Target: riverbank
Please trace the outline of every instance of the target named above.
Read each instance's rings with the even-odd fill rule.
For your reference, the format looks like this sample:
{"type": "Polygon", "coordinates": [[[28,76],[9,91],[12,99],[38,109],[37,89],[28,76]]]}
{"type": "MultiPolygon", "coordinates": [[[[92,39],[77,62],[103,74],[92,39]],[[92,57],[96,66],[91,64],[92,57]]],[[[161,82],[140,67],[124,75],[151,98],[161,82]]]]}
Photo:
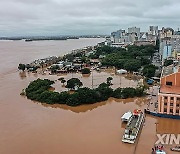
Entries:
{"type": "Polygon", "coordinates": [[[0,41],[0,57],[1,63],[0,72],[0,76],[16,70],[19,63],[30,63],[36,59],[40,59],[51,56],[62,56],[74,50],[88,46],[93,46],[105,40],[102,38],[89,39],[85,38],[86,39],[83,38],[75,40],[59,41],[48,41],[28,42],[29,43],[22,41],[0,41]]]}

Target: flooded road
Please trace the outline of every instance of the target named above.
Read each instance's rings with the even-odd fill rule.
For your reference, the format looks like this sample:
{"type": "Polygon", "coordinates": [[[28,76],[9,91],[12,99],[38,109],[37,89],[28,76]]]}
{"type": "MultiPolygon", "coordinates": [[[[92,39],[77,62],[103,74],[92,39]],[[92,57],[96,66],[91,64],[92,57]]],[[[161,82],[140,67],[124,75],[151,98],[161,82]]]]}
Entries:
{"type": "MultiPolygon", "coordinates": [[[[6,64],[3,64],[4,68],[1,68],[0,87],[0,154],[60,154],[120,154],[149,154],[153,145],[157,141],[156,133],[180,133],[180,122],[176,120],[162,119],[149,116],[146,117],[146,121],[137,145],[131,145],[122,143],[121,140],[125,126],[122,124],[120,119],[123,113],[129,110],[133,110],[136,108],[145,108],[148,102],[146,98],[138,98],[123,100],[110,98],[108,101],[90,105],[85,105],[77,107],[70,107],[63,105],[56,105],[50,106],[28,100],[26,98],[19,95],[23,88],[27,87],[30,81],[37,79],[37,77],[46,78],[46,76],[29,74],[20,74],[15,68],[14,64],[19,63],[18,58],[21,60],[25,59],[29,61],[36,59],[36,55],[32,54],[33,57],[29,57],[24,53],[21,55],[16,51],[17,56],[11,57],[9,60],[8,57],[1,57],[6,64]]],[[[82,78],[82,80],[87,80],[87,85],[91,86],[91,77],[87,78],[82,78]]],[[[50,79],[55,80],[59,78],[58,76],[50,76],[50,79]]],[[[114,85],[119,84],[118,76],[114,81],[114,85]]],[[[126,80],[123,76],[122,79],[122,85],[126,80]]],[[[45,57],[41,51],[40,57],[45,57]]],[[[129,82],[136,85],[136,81],[129,82]]],[[[61,83],[59,83],[59,90],[61,90],[61,83]]],[[[58,83],[56,83],[56,88],[58,88],[58,83]]],[[[7,48],[5,52],[9,52],[7,48]]],[[[103,74],[108,76],[106,73],[103,74]]],[[[170,154],[173,153],[169,151],[170,154]]]]}

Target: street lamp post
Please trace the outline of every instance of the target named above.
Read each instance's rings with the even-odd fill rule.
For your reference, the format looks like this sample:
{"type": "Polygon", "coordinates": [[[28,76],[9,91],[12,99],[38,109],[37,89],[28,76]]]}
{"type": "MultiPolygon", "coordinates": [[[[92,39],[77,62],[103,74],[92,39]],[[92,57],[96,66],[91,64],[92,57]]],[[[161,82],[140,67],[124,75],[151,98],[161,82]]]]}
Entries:
{"type": "Polygon", "coordinates": [[[157,125],[160,123],[156,122],[155,121],[156,129],[156,135],[157,133],[157,125]]]}

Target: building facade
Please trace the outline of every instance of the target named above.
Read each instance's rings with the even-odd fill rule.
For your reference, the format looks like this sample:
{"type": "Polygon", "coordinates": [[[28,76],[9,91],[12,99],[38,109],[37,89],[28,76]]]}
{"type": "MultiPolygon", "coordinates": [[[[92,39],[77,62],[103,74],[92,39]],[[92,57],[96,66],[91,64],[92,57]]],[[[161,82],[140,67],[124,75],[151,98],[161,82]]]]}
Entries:
{"type": "Polygon", "coordinates": [[[111,35],[111,41],[114,43],[119,43],[120,42],[120,38],[122,38],[125,34],[125,30],[119,29],[121,30],[115,31],[117,32],[112,32],[111,35]]]}
{"type": "Polygon", "coordinates": [[[149,29],[149,34],[156,36],[158,36],[158,26],[150,26],[149,29]]]}
{"type": "Polygon", "coordinates": [[[140,28],[134,27],[130,27],[132,28],[128,28],[128,33],[130,34],[135,33],[137,36],[139,40],[140,36],[140,28]]]}
{"type": "Polygon", "coordinates": [[[178,68],[172,67],[174,66],[169,66],[163,70],[164,75],[162,77],[160,83],[160,90],[158,96],[158,113],[164,114],[175,115],[180,115],[180,69],[178,68]]]}

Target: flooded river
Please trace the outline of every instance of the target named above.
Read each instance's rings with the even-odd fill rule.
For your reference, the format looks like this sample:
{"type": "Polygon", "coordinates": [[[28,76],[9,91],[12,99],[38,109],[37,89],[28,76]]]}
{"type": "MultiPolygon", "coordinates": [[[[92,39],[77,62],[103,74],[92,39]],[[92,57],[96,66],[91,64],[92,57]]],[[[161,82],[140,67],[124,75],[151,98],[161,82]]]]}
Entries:
{"type": "MultiPolygon", "coordinates": [[[[0,41],[0,61],[1,65],[0,70],[0,154],[135,154],[149,154],[153,145],[157,141],[156,133],[165,133],[176,134],[180,133],[180,122],[177,120],[162,119],[149,116],[146,116],[146,121],[139,139],[138,145],[131,145],[122,143],[121,140],[125,127],[121,122],[120,118],[124,112],[138,108],[144,109],[149,101],[145,98],[138,98],[123,100],[115,99],[111,98],[107,101],[95,104],[76,107],[70,107],[63,105],[56,105],[50,106],[28,100],[26,98],[19,95],[23,88],[27,87],[30,81],[37,79],[37,77],[44,78],[48,77],[39,74],[35,75],[31,74],[21,74],[15,69],[20,62],[30,62],[38,58],[43,58],[52,55],[61,55],[70,50],[83,47],[89,45],[93,45],[103,40],[97,39],[79,39],[81,40],[57,41],[42,41],[36,42],[8,41],[0,41]]],[[[122,87],[125,83],[136,87],[137,81],[132,80],[130,81],[123,77],[114,77],[114,86],[122,84],[122,87]]],[[[87,78],[82,77],[82,80],[85,80],[87,85],[91,86],[91,76],[87,78]]],[[[59,92],[61,89],[61,84],[56,83],[55,87],[59,92]]],[[[101,80],[105,80],[108,75],[105,71],[101,80]]],[[[50,76],[51,79],[55,80],[59,78],[58,76],[50,76]]],[[[97,76],[97,85],[99,82],[98,73],[94,76],[97,76]]],[[[170,149],[167,145],[166,150],[170,149]]],[[[67,77],[71,77],[70,73],[67,77]]]]}

